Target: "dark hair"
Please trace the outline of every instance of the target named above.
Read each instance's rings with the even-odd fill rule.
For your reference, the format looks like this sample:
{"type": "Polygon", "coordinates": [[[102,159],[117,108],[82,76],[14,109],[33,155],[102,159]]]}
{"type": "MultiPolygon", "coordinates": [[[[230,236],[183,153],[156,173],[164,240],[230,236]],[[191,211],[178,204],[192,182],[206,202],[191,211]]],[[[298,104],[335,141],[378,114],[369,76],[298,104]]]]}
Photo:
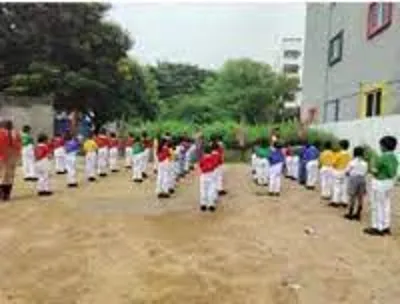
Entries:
{"type": "Polygon", "coordinates": [[[397,146],[397,139],[393,136],[385,136],[380,139],[379,143],[382,149],[382,150],[386,151],[390,151],[390,152],[395,150],[397,146]]]}
{"type": "Polygon", "coordinates": [[[38,140],[37,138],[38,143],[44,143],[48,141],[48,136],[44,133],[40,133],[38,136],[38,140]]]}
{"type": "Polygon", "coordinates": [[[13,137],[12,133],[13,127],[13,122],[10,120],[6,120],[4,123],[4,127],[8,132],[9,145],[12,145],[13,141],[13,137]]]}
{"type": "Polygon", "coordinates": [[[275,147],[273,148],[280,149],[282,148],[282,143],[280,141],[275,141],[277,142],[274,142],[273,146],[275,147]]]}
{"type": "Polygon", "coordinates": [[[128,135],[130,137],[134,137],[134,134],[131,132],[129,132],[128,135]]]}
{"type": "Polygon", "coordinates": [[[213,149],[211,145],[210,144],[206,144],[204,147],[204,153],[208,154],[212,152],[213,149]]]}
{"type": "Polygon", "coordinates": [[[268,147],[269,143],[269,140],[268,139],[264,137],[265,138],[261,138],[260,141],[260,146],[263,147],[268,147]]]}
{"type": "Polygon", "coordinates": [[[134,135],[134,140],[135,142],[139,142],[141,139],[142,138],[138,135],[134,135]]]}
{"type": "Polygon", "coordinates": [[[349,145],[350,145],[348,140],[342,139],[344,140],[340,140],[339,143],[339,145],[341,149],[345,150],[349,149],[349,145]]]}
{"type": "Polygon", "coordinates": [[[147,132],[145,131],[142,132],[142,137],[147,137],[147,132]]]}
{"type": "Polygon", "coordinates": [[[73,132],[68,131],[66,133],[65,131],[64,138],[66,140],[71,140],[73,138],[72,133],[73,132]]]}
{"type": "Polygon", "coordinates": [[[324,143],[324,149],[327,150],[331,150],[332,148],[332,142],[330,141],[328,141],[324,143]]]}
{"type": "Polygon", "coordinates": [[[115,132],[111,132],[110,135],[112,138],[116,138],[116,133],[115,132]]]}
{"type": "Polygon", "coordinates": [[[31,131],[31,127],[28,125],[24,125],[22,130],[23,130],[24,133],[29,133],[31,131]]]}
{"type": "Polygon", "coordinates": [[[353,156],[355,157],[359,157],[364,158],[364,148],[360,146],[358,146],[354,148],[353,152],[353,156]]]}
{"type": "Polygon", "coordinates": [[[166,143],[166,139],[163,137],[162,136],[159,140],[158,146],[157,148],[157,152],[158,154],[166,143]]]}
{"type": "Polygon", "coordinates": [[[107,132],[105,128],[101,128],[99,131],[99,134],[106,134],[107,132]]]}

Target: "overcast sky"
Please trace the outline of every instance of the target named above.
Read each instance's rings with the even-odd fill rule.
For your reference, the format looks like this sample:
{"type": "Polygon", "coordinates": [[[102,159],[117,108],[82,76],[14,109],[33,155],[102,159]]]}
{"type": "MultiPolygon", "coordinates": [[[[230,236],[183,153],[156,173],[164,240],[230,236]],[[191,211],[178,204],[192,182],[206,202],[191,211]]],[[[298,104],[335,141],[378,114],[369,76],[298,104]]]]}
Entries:
{"type": "Polygon", "coordinates": [[[135,38],[135,45],[131,53],[143,62],[153,63],[159,60],[177,61],[197,64],[203,67],[217,68],[228,58],[248,57],[274,64],[280,39],[285,36],[299,36],[303,37],[305,24],[305,3],[292,3],[226,4],[222,3],[186,4],[172,4],[114,3],[109,17],[120,24],[135,38]]]}

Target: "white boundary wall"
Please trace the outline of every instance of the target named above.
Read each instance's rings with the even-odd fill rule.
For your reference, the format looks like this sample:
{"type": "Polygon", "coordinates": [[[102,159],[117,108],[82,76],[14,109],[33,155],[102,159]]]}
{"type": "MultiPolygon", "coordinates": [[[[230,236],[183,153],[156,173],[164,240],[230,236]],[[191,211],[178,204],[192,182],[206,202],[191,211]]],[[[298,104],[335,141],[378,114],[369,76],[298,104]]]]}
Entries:
{"type": "Polygon", "coordinates": [[[335,122],[317,125],[313,125],[312,128],[320,129],[329,132],[342,139],[348,139],[351,143],[351,147],[363,144],[367,144],[378,152],[379,150],[379,140],[382,136],[389,135],[395,136],[399,142],[396,152],[400,152],[400,115],[388,115],[390,116],[368,118],[357,120],[339,122],[335,122]]]}

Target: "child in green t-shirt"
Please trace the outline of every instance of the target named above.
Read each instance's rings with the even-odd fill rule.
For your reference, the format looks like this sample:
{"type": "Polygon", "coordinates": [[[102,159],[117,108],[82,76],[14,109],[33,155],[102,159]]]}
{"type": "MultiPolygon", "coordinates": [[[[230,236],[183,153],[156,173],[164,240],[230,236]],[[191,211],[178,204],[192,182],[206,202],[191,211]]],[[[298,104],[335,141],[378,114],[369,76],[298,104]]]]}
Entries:
{"type": "Polygon", "coordinates": [[[260,185],[264,186],[268,184],[268,177],[269,167],[268,158],[270,151],[267,138],[263,138],[260,142],[260,146],[256,148],[255,153],[258,160],[257,162],[256,175],[257,179],[256,180],[258,185],[260,185]]]}
{"type": "Polygon", "coordinates": [[[142,169],[142,165],[144,148],[143,144],[141,140],[140,136],[135,136],[133,145],[132,146],[132,159],[133,167],[132,165],[133,174],[132,178],[134,182],[139,183],[143,182],[142,169]]]}
{"type": "Polygon", "coordinates": [[[21,135],[22,147],[22,167],[25,181],[35,181],[37,180],[35,172],[35,165],[34,146],[34,142],[33,138],[31,134],[31,128],[29,125],[25,125],[23,128],[21,135]]]}
{"type": "Polygon", "coordinates": [[[394,152],[397,145],[397,139],[392,136],[386,136],[380,139],[380,146],[382,153],[376,161],[372,169],[373,179],[371,185],[370,203],[371,215],[371,227],[364,229],[364,233],[371,235],[377,235],[382,236],[391,234],[390,225],[391,210],[390,193],[394,186],[398,168],[398,161],[394,152]]]}

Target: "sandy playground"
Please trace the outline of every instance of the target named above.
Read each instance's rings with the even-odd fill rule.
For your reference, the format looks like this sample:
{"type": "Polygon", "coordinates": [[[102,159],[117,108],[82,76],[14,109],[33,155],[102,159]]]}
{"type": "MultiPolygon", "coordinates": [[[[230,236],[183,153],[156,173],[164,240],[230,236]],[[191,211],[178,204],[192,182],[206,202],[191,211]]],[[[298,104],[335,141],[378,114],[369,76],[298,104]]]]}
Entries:
{"type": "Polygon", "coordinates": [[[18,181],[12,203],[0,205],[0,303],[65,304],[135,304],[143,303],[200,304],[228,303],[233,304],[292,304],[371,303],[400,304],[400,239],[398,196],[394,202],[394,236],[387,238],[369,237],[362,234],[362,228],[368,223],[365,215],[363,225],[342,219],[343,210],[332,209],[321,203],[317,193],[304,190],[292,182],[285,181],[282,196],[278,198],[267,197],[265,189],[252,184],[248,165],[231,165],[227,168],[226,183],[229,193],[223,200],[215,214],[207,213],[203,214],[198,211],[198,179],[194,174],[184,179],[173,199],[158,201],[154,193],[154,176],[140,186],[130,182],[128,172],[122,172],[93,184],[81,184],[80,189],[66,189],[64,177],[55,177],[56,195],[50,198],[36,198],[34,185],[18,181]]]}

